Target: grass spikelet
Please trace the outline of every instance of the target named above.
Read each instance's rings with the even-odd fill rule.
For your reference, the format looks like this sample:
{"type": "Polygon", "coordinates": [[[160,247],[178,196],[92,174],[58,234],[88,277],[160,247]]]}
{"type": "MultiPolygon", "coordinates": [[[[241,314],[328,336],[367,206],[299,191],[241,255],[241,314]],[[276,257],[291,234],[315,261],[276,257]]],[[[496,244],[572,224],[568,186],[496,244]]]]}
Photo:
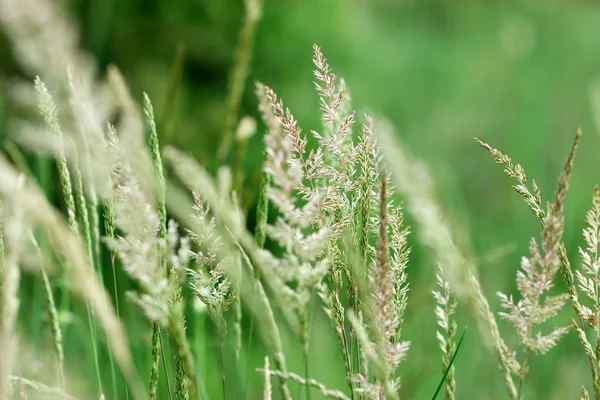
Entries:
{"type": "MultiPolygon", "coordinates": [[[[525,355],[520,369],[514,373],[519,377],[519,397],[525,374],[529,371],[526,362],[528,353],[544,354],[557,344],[559,339],[568,332],[568,327],[556,328],[545,336],[539,332],[533,336],[533,328],[557,314],[570,296],[566,294],[551,296],[543,296],[553,285],[554,277],[561,266],[560,247],[563,231],[563,209],[574,160],[575,153],[581,134],[581,130],[577,130],[563,170],[558,180],[558,187],[555,194],[553,203],[547,205],[547,213],[541,213],[535,208],[541,204],[538,187],[534,185],[536,206],[533,207],[530,193],[525,189],[516,190],[524,196],[530,208],[542,223],[541,253],[535,240],[530,243],[530,258],[522,258],[522,271],[517,272],[517,287],[523,299],[517,303],[510,297],[502,293],[498,293],[502,307],[509,311],[500,313],[501,317],[510,322],[515,328],[525,355]],[[521,305],[526,303],[527,307],[521,305]]],[[[510,159],[488,145],[478,141],[498,162],[506,167],[505,172],[511,177],[517,179],[521,187],[526,185],[525,173],[520,166],[513,168],[510,159]]]]}
{"type": "Polygon", "coordinates": [[[74,231],[77,231],[78,225],[76,217],[75,204],[70,174],[64,150],[63,136],[58,117],[58,111],[52,97],[43,81],[37,76],[34,82],[36,91],[38,98],[38,106],[43,117],[47,128],[50,132],[58,138],[60,149],[56,154],[57,166],[64,199],[66,206],[69,225],[74,231]]]}
{"type": "MultiPolygon", "coordinates": [[[[389,176],[383,170],[380,178],[379,197],[379,212],[375,223],[379,230],[375,257],[368,272],[368,279],[371,296],[370,300],[363,298],[365,312],[368,319],[369,337],[365,337],[367,332],[360,334],[362,345],[361,351],[365,353],[363,357],[369,360],[375,372],[375,382],[369,382],[369,377],[358,373],[353,378],[359,385],[357,391],[367,393],[372,396],[380,397],[384,396],[394,398],[399,388],[400,382],[395,376],[395,372],[400,362],[406,358],[410,342],[403,342],[399,340],[401,326],[407,299],[406,274],[405,276],[406,260],[405,236],[408,232],[401,228],[402,218],[398,210],[393,208],[389,200],[390,190],[388,186],[389,176]],[[392,230],[396,232],[392,239],[395,249],[393,258],[390,257],[390,226],[393,220],[396,227],[392,230]]],[[[352,324],[356,330],[358,321],[354,315],[352,324]]]]}
{"type": "MultiPolygon", "coordinates": [[[[145,118],[146,126],[149,132],[148,137],[154,173],[157,184],[157,204],[159,224],[158,225],[158,238],[163,239],[166,237],[166,222],[167,218],[165,200],[165,183],[157,131],[152,104],[148,95],[144,92],[144,107],[143,107],[145,118]]],[[[158,349],[159,344],[158,337],[160,335],[158,322],[152,323],[152,347],[151,351],[153,359],[150,379],[151,399],[156,399],[156,385],[158,381],[160,357],[160,353],[158,349]]],[[[167,268],[164,264],[166,255],[162,254],[159,261],[163,268],[167,268]]],[[[176,359],[176,366],[179,368],[184,368],[180,361],[176,359]]],[[[187,386],[185,392],[176,396],[186,396],[187,390],[187,386]]]]}
{"type": "MultiPolygon", "coordinates": [[[[253,268],[260,268],[261,276],[271,289],[276,286],[275,277],[264,261],[263,257],[257,248],[254,239],[249,234],[239,223],[239,212],[232,211],[236,207],[229,199],[219,196],[217,188],[209,174],[201,166],[188,156],[169,147],[165,152],[166,157],[176,174],[193,192],[202,193],[202,197],[214,214],[217,231],[223,239],[232,238],[235,242],[226,241],[228,251],[224,251],[218,257],[223,257],[228,254],[237,246],[244,251],[243,255],[247,259],[246,264],[252,265],[253,268]]],[[[256,281],[254,288],[263,313],[264,323],[268,337],[267,342],[271,348],[276,368],[282,371],[286,371],[286,363],[278,327],[276,323],[270,301],[266,294],[261,281],[256,281]]],[[[292,399],[289,390],[284,381],[280,379],[280,392],[283,399],[292,399]]],[[[206,226],[201,223],[195,223],[196,233],[206,231],[206,226]]]]}
{"type": "Polygon", "coordinates": [[[188,230],[188,234],[201,250],[191,254],[196,264],[195,268],[189,270],[192,291],[207,308],[209,316],[217,328],[219,337],[219,347],[221,355],[221,365],[223,388],[223,395],[225,398],[225,366],[223,362],[223,350],[227,327],[225,315],[235,301],[236,294],[231,280],[227,275],[227,270],[231,264],[234,269],[233,263],[239,262],[238,254],[231,254],[226,257],[221,258],[224,246],[223,238],[215,232],[216,224],[215,219],[209,216],[209,209],[195,192],[192,192],[194,200],[193,213],[192,218],[198,226],[205,227],[199,232],[188,230]]]}
{"type": "Polygon", "coordinates": [[[146,120],[146,125],[149,132],[148,138],[150,147],[150,151],[157,185],[157,197],[158,205],[157,205],[159,221],[159,238],[165,238],[167,226],[167,218],[165,200],[165,182],[162,163],[162,160],[156,127],[153,108],[152,104],[148,95],[144,92],[144,113],[146,120]]]}
{"type": "Polygon", "coordinates": [[[574,275],[563,244],[560,245],[559,256],[562,274],[566,284],[571,302],[575,312],[579,318],[579,324],[573,319],[573,325],[589,360],[595,399],[600,399],[600,367],[597,356],[600,352],[600,341],[593,348],[584,329],[586,325],[595,331],[596,337],[600,331],[599,317],[600,291],[598,285],[598,270],[600,266],[598,251],[600,243],[600,191],[596,185],[593,192],[592,205],[586,216],[586,227],[583,231],[584,240],[587,248],[578,248],[581,260],[581,268],[583,272],[576,270],[574,275]],[[579,300],[579,292],[583,293],[591,304],[591,308],[589,308],[579,300]]]}

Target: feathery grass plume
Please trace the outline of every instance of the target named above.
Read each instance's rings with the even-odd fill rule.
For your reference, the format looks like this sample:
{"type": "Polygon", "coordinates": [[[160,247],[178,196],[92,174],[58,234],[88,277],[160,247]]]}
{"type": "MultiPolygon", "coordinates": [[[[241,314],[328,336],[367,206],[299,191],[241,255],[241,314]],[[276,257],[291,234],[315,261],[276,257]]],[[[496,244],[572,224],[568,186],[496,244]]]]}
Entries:
{"type": "MultiPolygon", "coordinates": [[[[363,223],[354,228],[363,235],[359,244],[363,250],[365,268],[368,263],[367,254],[374,255],[368,244],[370,233],[376,234],[378,228],[372,224],[371,216],[376,214],[375,206],[378,196],[380,158],[375,148],[372,132],[363,129],[364,136],[356,147],[352,142],[352,128],[354,124],[354,113],[349,111],[347,90],[343,81],[338,83],[319,47],[315,45],[313,51],[314,74],[316,78],[315,86],[319,95],[322,115],[323,133],[311,131],[320,146],[307,153],[306,148],[307,142],[289,109],[285,109],[282,103],[271,89],[258,84],[259,109],[269,130],[265,140],[267,153],[264,170],[271,176],[272,186],[269,196],[282,215],[276,224],[285,227],[287,217],[291,232],[315,226],[319,229],[311,236],[324,235],[319,247],[319,261],[330,260],[330,279],[334,291],[330,291],[319,280],[315,286],[324,303],[324,309],[334,324],[349,375],[352,371],[352,329],[349,344],[345,332],[345,310],[340,298],[344,272],[346,268],[338,241],[357,215],[363,218],[363,223]],[[304,226],[295,227],[290,215],[297,219],[296,214],[304,215],[307,220],[304,226]],[[365,163],[361,167],[361,173],[356,180],[356,169],[361,160],[365,163]],[[302,200],[303,206],[299,206],[297,196],[302,200]],[[364,158],[359,161],[359,154],[364,158]]],[[[355,284],[350,280],[349,293],[351,307],[356,307],[355,284]]]]}
{"type": "MultiPolygon", "coordinates": [[[[560,311],[568,299],[568,295],[564,294],[544,297],[545,292],[549,291],[553,285],[553,279],[559,267],[558,262],[554,262],[555,266],[550,269],[545,259],[551,258],[546,255],[542,256],[536,243],[533,238],[530,244],[531,258],[523,258],[521,265],[523,271],[517,272],[517,286],[522,297],[517,303],[512,297],[500,292],[497,293],[501,303],[501,307],[507,310],[498,314],[504,319],[511,323],[516,330],[519,340],[525,351],[543,355],[556,345],[557,341],[569,331],[567,327],[557,328],[545,335],[539,332],[533,336],[533,329],[536,325],[541,324],[553,317],[560,311]]],[[[521,379],[526,372],[528,366],[522,363],[522,371],[515,371],[521,379]]],[[[553,256],[555,260],[559,259],[553,256]]]]}
{"type": "Polygon", "coordinates": [[[407,209],[422,228],[420,240],[433,250],[451,286],[455,291],[457,299],[475,318],[481,335],[487,348],[495,352],[504,373],[506,386],[510,396],[515,399],[518,397],[518,391],[511,377],[511,372],[520,368],[515,355],[508,347],[500,335],[496,319],[490,308],[488,301],[474,272],[472,261],[466,258],[454,243],[450,225],[434,195],[431,179],[425,165],[412,159],[398,142],[390,125],[384,121],[379,121],[377,135],[385,162],[391,170],[391,176],[399,192],[403,194],[408,205],[407,209]]]}
{"type": "MultiPolygon", "coordinates": [[[[265,139],[267,156],[265,160],[264,171],[270,175],[271,185],[267,191],[267,196],[280,212],[276,222],[265,226],[265,233],[284,250],[283,257],[277,258],[272,256],[268,258],[271,268],[285,284],[278,293],[298,315],[300,322],[298,334],[303,348],[305,374],[308,382],[309,323],[310,319],[309,303],[315,288],[317,288],[329,270],[329,259],[321,256],[329,241],[330,229],[322,211],[326,206],[326,194],[313,185],[305,186],[303,180],[313,178],[310,174],[317,171],[309,169],[323,161],[320,155],[315,158],[312,167],[304,158],[307,140],[300,136],[301,131],[289,109],[284,112],[283,104],[269,87],[265,87],[265,95],[272,109],[273,114],[279,119],[280,125],[277,131],[270,130],[265,139]],[[301,206],[296,198],[297,192],[301,194],[306,202],[301,206]],[[313,226],[318,226],[317,230],[313,231],[313,226]]],[[[307,397],[310,390],[307,386],[307,397]]]]}
{"type": "MultiPolygon", "coordinates": [[[[161,268],[159,261],[159,240],[157,236],[159,228],[159,216],[148,201],[130,167],[116,155],[117,164],[113,166],[113,178],[115,194],[112,205],[115,225],[122,231],[123,235],[105,239],[108,245],[117,255],[120,259],[126,272],[139,284],[139,293],[128,293],[129,298],[139,305],[150,320],[166,324],[171,295],[166,268],[161,268]]],[[[118,141],[116,131],[112,125],[108,125],[107,134],[109,138],[109,142],[117,155],[118,149],[118,141]]]]}
{"type": "MultiPolygon", "coordinates": [[[[396,398],[400,383],[395,373],[398,366],[408,353],[409,343],[400,341],[400,331],[406,307],[408,286],[406,272],[408,252],[406,244],[407,229],[403,227],[403,221],[400,209],[388,200],[391,192],[389,186],[389,175],[383,170],[380,177],[379,199],[379,212],[373,223],[379,230],[375,256],[370,261],[368,276],[370,298],[366,299],[364,291],[361,298],[369,331],[357,332],[363,357],[367,359],[375,374],[375,381],[370,381],[368,377],[358,372],[352,378],[358,385],[357,392],[376,398],[388,397],[396,398]]],[[[356,316],[352,314],[351,322],[356,330],[358,325],[356,316]]]]}
{"type": "MultiPolygon", "coordinates": [[[[215,218],[215,224],[214,228],[226,245],[221,254],[217,253],[220,258],[224,258],[236,251],[236,247],[242,252],[247,267],[260,269],[262,278],[269,288],[274,291],[277,286],[282,286],[277,276],[271,271],[263,260],[263,254],[259,250],[253,238],[246,230],[244,224],[240,224],[241,211],[236,208],[237,204],[232,203],[230,196],[225,196],[217,188],[207,171],[189,156],[172,148],[166,148],[165,156],[180,180],[194,192],[201,194],[203,199],[210,208],[215,218]]],[[[266,342],[271,349],[276,368],[281,371],[287,371],[285,356],[278,327],[276,323],[270,301],[267,296],[261,281],[256,279],[254,287],[260,309],[254,310],[264,323],[258,326],[264,326],[267,338],[266,342]]],[[[202,219],[188,221],[194,223],[194,231],[198,234],[206,234],[208,229],[202,219]]],[[[280,380],[280,392],[283,399],[292,399],[289,390],[284,380],[280,380]]],[[[230,268],[227,272],[229,278],[233,279],[238,271],[230,268]]],[[[241,290],[248,289],[242,285],[241,290]]],[[[173,209],[179,210],[179,206],[173,209]]]]}
{"type": "Polygon", "coordinates": [[[287,109],[284,115],[283,105],[271,89],[265,86],[265,91],[275,115],[280,119],[283,135],[272,131],[265,138],[267,156],[263,170],[270,175],[271,183],[266,195],[281,213],[274,224],[267,224],[265,228],[266,234],[283,248],[285,252],[284,259],[279,261],[272,257],[273,270],[286,282],[298,282],[295,290],[286,285],[285,293],[294,308],[301,314],[305,314],[310,295],[310,289],[323,278],[327,271],[327,260],[317,260],[324,247],[329,231],[327,224],[320,221],[324,195],[304,185],[303,180],[305,176],[303,155],[307,139],[300,138],[300,129],[296,127],[295,119],[287,109]],[[296,192],[307,193],[305,205],[299,205],[296,192]],[[315,232],[310,232],[309,228],[318,224],[322,226],[315,232]]]}
{"type": "MultiPolygon", "coordinates": [[[[157,206],[159,219],[158,232],[158,237],[164,240],[166,233],[166,223],[167,217],[165,201],[165,183],[156,126],[152,104],[148,95],[144,92],[144,107],[143,107],[147,129],[149,132],[148,137],[154,173],[157,184],[157,206]]],[[[151,344],[152,360],[150,383],[151,392],[150,393],[151,399],[156,399],[156,393],[159,371],[160,356],[158,339],[160,334],[158,322],[154,322],[152,326],[152,340],[151,344]]],[[[186,397],[187,387],[183,389],[178,385],[179,389],[177,392],[179,397],[186,397]],[[186,391],[180,393],[181,389],[186,391]]],[[[177,376],[179,376],[179,372],[183,367],[180,360],[176,359],[177,376]]],[[[165,261],[165,255],[161,254],[159,262],[166,269],[165,261]]]]}
{"type": "Polygon", "coordinates": [[[147,128],[149,132],[148,138],[157,187],[157,191],[158,205],[157,205],[159,220],[159,238],[165,238],[167,226],[167,217],[165,201],[165,182],[157,130],[154,115],[153,107],[150,99],[148,95],[144,92],[144,116],[145,114],[147,128]]]}
{"type": "MultiPolygon", "coordinates": [[[[222,141],[218,153],[218,160],[223,161],[230,151],[231,143],[233,139],[234,129],[238,122],[240,106],[247,79],[249,73],[255,30],[257,24],[261,18],[264,0],[244,0],[244,6],[245,10],[243,23],[239,33],[238,40],[234,55],[233,66],[230,72],[228,82],[228,93],[226,103],[226,112],[222,135],[222,141]]],[[[237,176],[238,172],[234,171],[232,175],[237,176]]],[[[237,146],[242,145],[238,141],[237,146]]]]}
{"type": "MultiPolygon", "coordinates": [[[[2,274],[0,306],[0,352],[2,356],[0,363],[0,399],[12,399],[12,387],[10,380],[17,344],[14,330],[20,302],[18,298],[18,291],[20,283],[20,270],[19,263],[24,251],[23,240],[25,225],[23,220],[25,208],[16,203],[9,204],[3,203],[2,208],[3,227],[2,264],[2,274]]],[[[25,180],[24,175],[18,175],[14,194],[18,199],[22,194],[22,190],[25,180]]]]}
{"type": "Polygon", "coordinates": [[[113,180],[115,187],[115,197],[112,202],[116,226],[123,232],[123,236],[119,236],[114,239],[106,238],[107,243],[119,257],[126,272],[138,283],[139,289],[137,293],[128,293],[129,298],[143,310],[149,320],[165,327],[170,333],[176,357],[181,358],[186,374],[190,392],[194,394],[199,390],[203,391],[203,384],[196,377],[189,344],[185,335],[185,320],[183,316],[183,299],[180,293],[180,281],[185,276],[184,272],[187,265],[185,258],[189,245],[187,239],[180,239],[177,233],[177,226],[170,222],[164,238],[160,238],[160,217],[141,188],[138,180],[127,161],[119,157],[119,147],[115,129],[109,125],[108,134],[110,144],[115,154],[116,165],[113,166],[113,180]],[[184,250],[177,252],[177,247],[184,250]]]}
{"type": "MultiPolygon", "coordinates": [[[[435,308],[435,312],[437,323],[441,329],[435,332],[442,352],[442,372],[446,372],[449,366],[451,358],[456,350],[456,344],[454,339],[457,328],[456,320],[452,319],[452,315],[456,312],[457,302],[452,295],[452,290],[449,284],[443,277],[443,268],[438,264],[438,270],[436,274],[436,279],[439,291],[432,292],[437,304],[435,308]]],[[[454,396],[455,389],[454,366],[451,366],[447,374],[444,385],[445,387],[445,400],[452,400],[456,397],[454,396]]]]}
{"type": "Polygon", "coordinates": [[[53,291],[47,274],[43,264],[44,262],[41,249],[31,229],[29,232],[31,242],[32,242],[38,256],[40,264],[40,268],[46,297],[46,304],[53,340],[54,350],[58,366],[58,375],[59,385],[64,392],[65,389],[64,362],[64,353],[62,335],[58,317],[58,312],[55,303],[53,291]]]}
{"type": "Polygon", "coordinates": [[[522,299],[515,303],[512,298],[502,293],[498,293],[502,307],[509,311],[499,314],[514,326],[525,354],[520,369],[512,372],[519,377],[519,393],[528,368],[526,362],[528,353],[544,354],[557,344],[559,339],[568,332],[568,327],[557,328],[545,335],[539,332],[533,336],[533,327],[546,321],[558,313],[569,298],[569,293],[552,296],[543,295],[552,288],[555,276],[561,266],[561,243],[563,231],[563,216],[564,204],[577,146],[581,135],[581,130],[577,130],[563,170],[558,180],[558,187],[555,193],[553,202],[547,204],[547,211],[543,213],[541,198],[538,187],[533,182],[534,194],[532,195],[528,189],[525,173],[520,165],[514,167],[510,158],[488,145],[478,140],[479,144],[487,150],[495,159],[497,163],[504,165],[506,174],[517,180],[519,184],[514,186],[517,192],[523,196],[530,209],[538,218],[542,224],[541,253],[535,239],[531,239],[530,248],[531,257],[522,259],[522,270],[517,273],[517,286],[522,299]]]}
{"type": "MultiPolygon", "coordinates": [[[[346,91],[343,85],[337,85],[335,76],[332,72],[319,47],[315,45],[313,49],[313,60],[315,67],[316,87],[320,97],[324,131],[322,135],[315,131],[310,131],[319,143],[319,148],[306,154],[307,139],[301,135],[301,131],[289,109],[284,109],[283,104],[269,87],[264,87],[264,94],[259,92],[259,107],[269,131],[265,139],[267,155],[264,170],[270,174],[272,187],[268,195],[282,215],[274,227],[267,227],[267,233],[285,248],[285,244],[276,238],[278,225],[285,228],[288,222],[291,230],[303,230],[310,226],[318,226],[318,230],[310,236],[314,248],[325,253],[332,262],[338,259],[335,241],[349,224],[351,219],[350,193],[354,176],[354,162],[356,158],[356,150],[351,144],[351,133],[354,122],[354,113],[347,114],[343,108],[346,100],[346,91]],[[299,208],[297,194],[305,204],[299,208]],[[304,221],[300,220],[299,215],[303,216],[304,221]]],[[[340,267],[333,265],[335,273],[339,274],[340,267]]],[[[341,282],[336,277],[333,282],[341,282]]],[[[334,293],[340,292],[338,287],[334,293]]]]}
{"type": "MultiPolygon", "coordinates": [[[[26,183],[17,201],[24,209],[24,225],[29,226],[37,225],[44,229],[49,239],[50,247],[64,260],[63,264],[70,280],[79,284],[71,287],[72,292],[87,300],[102,326],[109,344],[135,398],[141,400],[146,398],[145,392],[141,384],[130,355],[127,337],[115,314],[111,303],[106,292],[100,284],[89,264],[89,259],[78,235],[69,228],[60,214],[48,202],[43,193],[36,187],[26,183]]],[[[0,175],[4,183],[0,188],[0,197],[6,202],[15,202],[14,194],[19,180],[18,174],[14,169],[4,158],[0,156],[0,175]]]]}
{"type": "MultiPolygon", "coordinates": [[[[579,325],[574,319],[572,323],[589,360],[595,399],[600,399],[600,365],[598,358],[600,351],[600,341],[596,341],[596,345],[592,346],[584,329],[586,324],[595,331],[597,338],[600,333],[599,321],[600,315],[600,291],[598,282],[599,278],[600,260],[598,254],[598,248],[600,244],[600,190],[595,185],[592,201],[592,206],[586,216],[587,227],[583,231],[584,240],[587,246],[585,249],[579,248],[579,252],[581,259],[582,272],[576,269],[574,277],[564,244],[560,248],[559,253],[562,274],[568,289],[570,300],[579,319],[579,325]],[[591,303],[591,309],[579,301],[579,291],[583,293],[591,303]]],[[[587,394],[582,386],[585,398],[587,394]]]]}
{"type": "Polygon", "coordinates": [[[209,209],[196,192],[192,191],[194,202],[192,218],[197,226],[206,227],[203,231],[199,232],[188,230],[189,235],[200,250],[191,254],[195,262],[195,268],[189,270],[190,278],[190,284],[194,293],[207,307],[209,316],[218,329],[222,371],[223,393],[225,398],[225,367],[223,361],[223,349],[227,326],[225,312],[231,308],[236,296],[231,280],[227,275],[228,264],[238,257],[236,253],[222,258],[224,244],[223,239],[216,231],[216,222],[214,218],[209,216],[209,209]]]}
{"type": "Polygon", "coordinates": [[[312,130],[313,135],[319,140],[320,144],[326,151],[324,155],[327,164],[332,166],[342,173],[346,173],[348,177],[354,174],[352,170],[355,153],[352,146],[351,135],[354,122],[354,112],[350,112],[348,91],[342,78],[336,85],[337,77],[332,71],[319,46],[315,44],[313,48],[313,63],[315,67],[314,75],[317,80],[314,84],[319,96],[322,114],[323,132],[322,136],[312,130]]]}
{"type": "Polygon", "coordinates": [[[226,321],[224,315],[232,304],[234,295],[231,281],[226,275],[226,265],[229,261],[229,257],[219,259],[219,253],[223,254],[223,239],[217,234],[215,218],[209,216],[209,209],[195,191],[193,192],[194,204],[192,217],[196,223],[207,227],[203,232],[187,231],[193,241],[201,250],[191,253],[197,268],[189,270],[191,280],[190,284],[195,295],[207,306],[208,314],[218,328],[223,332],[226,328],[226,321]]]}
{"type": "Polygon", "coordinates": [[[586,389],[582,385],[581,389],[582,395],[581,400],[590,400],[589,394],[588,393],[586,389]]]}
{"type": "Polygon", "coordinates": [[[595,330],[597,335],[600,334],[599,317],[600,319],[600,296],[598,283],[600,280],[600,259],[598,254],[600,243],[600,190],[595,186],[593,195],[592,208],[587,212],[586,219],[587,226],[582,233],[587,247],[585,249],[579,248],[579,253],[582,261],[581,265],[583,273],[578,270],[575,273],[579,290],[591,300],[592,304],[592,309],[581,306],[583,312],[584,320],[589,326],[595,330]]]}
{"type": "MultiPolygon", "coordinates": [[[[136,301],[142,308],[152,323],[152,364],[150,382],[150,398],[156,398],[156,387],[158,380],[158,371],[160,354],[159,349],[159,324],[167,324],[170,303],[173,289],[167,278],[167,270],[160,260],[165,247],[160,241],[159,234],[161,223],[158,215],[146,200],[129,166],[122,161],[119,152],[119,144],[115,128],[108,124],[107,133],[109,144],[113,150],[112,165],[116,196],[112,199],[109,210],[112,221],[127,235],[127,239],[114,236],[114,227],[111,225],[107,242],[109,247],[121,260],[125,269],[134,280],[138,280],[142,294],[136,301]],[[141,212],[129,213],[133,205],[142,207],[141,212]]],[[[130,298],[136,296],[129,293],[130,298]]]]}
{"type": "Polygon", "coordinates": [[[532,213],[538,218],[544,227],[543,235],[551,236],[546,240],[550,241],[549,245],[554,252],[558,251],[553,247],[557,247],[562,237],[563,225],[563,216],[564,202],[568,189],[568,185],[572,170],[576,150],[582,134],[581,129],[578,129],[574,136],[571,147],[564,166],[558,181],[558,186],[554,196],[554,201],[547,204],[547,211],[543,211],[543,207],[539,189],[535,181],[532,181],[533,195],[527,186],[527,178],[523,169],[518,163],[515,167],[510,158],[492,147],[476,138],[475,139],[481,146],[493,156],[497,163],[505,167],[505,172],[508,176],[517,180],[517,184],[512,186],[525,200],[532,213]],[[551,226],[546,228],[549,223],[551,226]]]}
{"type": "Polygon", "coordinates": [[[369,253],[369,236],[371,228],[371,217],[374,206],[377,202],[377,192],[373,188],[373,182],[377,182],[380,172],[381,158],[376,145],[374,135],[374,123],[372,118],[368,117],[366,123],[362,126],[359,141],[357,155],[357,162],[360,167],[359,175],[357,181],[354,200],[356,213],[354,218],[355,224],[354,229],[357,236],[357,243],[363,266],[368,264],[369,253]]]}
{"type": "Polygon", "coordinates": [[[58,138],[60,149],[56,154],[57,166],[61,185],[63,192],[63,196],[66,206],[69,225],[74,231],[78,231],[78,225],[76,217],[75,204],[70,174],[67,163],[64,151],[63,136],[58,117],[58,111],[52,97],[43,81],[37,76],[34,82],[38,98],[38,107],[44,119],[46,126],[50,132],[58,138]]]}
{"type": "MultiPolygon", "coordinates": [[[[331,212],[333,216],[331,237],[327,246],[326,253],[332,261],[330,279],[333,289],[327,300],[321,292],[325,306],[325,310],[334,324],[345,360],[348,375],[359,371],[358,353],[352,326],[350,326],[349,340],[346,336],[344,323],[345,311],[340,299],[344,273],[349,280],[348,287],[349,307],[360,312],[360,306],[357,302],[356,291],[356,283],[351,280],[341,255],[338,241],[341,233],[354,221],[356,232],[365,232],[364,238],[356,240],[358,245],[364,244],[364,271],[367,269],[366,249],[368,242],[370,216],[359,213],[365,204],[360,192],[364,189],[368,196],[377,195],[379,163],[372,160],[358,160],[361,150],[367,150],[362,138],[357,147],[352,144],[352,130],[354,123],[354,112],[350,110],[350,97],[343,78],[337,83],[337,77],[332,71],[319,46],[313,44],[313,56],[315,87],[319,95],[322,115],[323,136],[312,130],[313,136],[318,139],[320,146],[316,151],[314,164],[315,170],[321,170],[317,173],[318,183],[329,190],[328,196],[332,198],[331,212]],[[361,186],[361,174],[356,175],[357,168],[361,171],[376,169],[371,181],[361,186]],[[361,216],[365,216],[364,231],[360,230],[362,225],[356,218],[361,216]],[[352,372],[352,365],[358,368],[352,372]]],[[[352,391],[354,391],[352,384],[349,379],[352,391]]]]}

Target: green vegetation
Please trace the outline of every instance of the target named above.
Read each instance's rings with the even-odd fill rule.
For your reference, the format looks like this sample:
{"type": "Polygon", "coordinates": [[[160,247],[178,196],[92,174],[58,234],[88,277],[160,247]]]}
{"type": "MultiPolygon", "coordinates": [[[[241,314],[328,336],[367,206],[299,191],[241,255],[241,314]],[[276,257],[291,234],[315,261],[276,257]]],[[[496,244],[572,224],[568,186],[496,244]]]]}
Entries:
{"type": "Polygon", "coordinates": [[[224,0],[220,2],[95,0],[59,3],[42,0],[0,0],[0,87],[5,95],[0,98],[0,204],[2,225],[0,247],[0,398],[151,399],[281,398],[286,399],[441,398],[600,399],[600,231],[600,194],[597,185],[600,114],[600,57],[596,44],[600,7],[592,2],[409,2],[224,0]],[[492,166],[486,151],[503,167],[508,179],[492,166]]]}

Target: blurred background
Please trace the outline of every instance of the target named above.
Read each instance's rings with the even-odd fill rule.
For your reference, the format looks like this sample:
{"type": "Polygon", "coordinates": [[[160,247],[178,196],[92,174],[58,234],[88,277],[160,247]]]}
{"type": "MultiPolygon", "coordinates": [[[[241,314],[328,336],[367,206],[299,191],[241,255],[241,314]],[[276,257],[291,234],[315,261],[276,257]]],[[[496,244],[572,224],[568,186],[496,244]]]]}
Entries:
{"type": "MultiPolygon", "coordinates": [[[[472,138],[477,137],[513,157],[540,186],[545,199],[550,199],[576,129],[581,126],[584,132],[567,200],[565,241],[574,265],[580,265],[576,249],[582,242],[581,229],[600,170],[599,109],[594,106],[595,93],[600,91],[600,4],[594,1],[356,0],[266,0],[261,21],[257,25],[249,76],[242,99],[240,115],[258,116],[253,81],[258,80],[272,87],[290,107],[305,132],[320,128],[318,96],[312,83],[312,44],[319,44],[336,74],[347,81],[358,116],[370,111],[390,118],[406,148],[429,164],[442,205],[456,225],[462,246],[476,261],[494,312],[499,310],[494,292],[516,293],[515,274],[531,237],[539,235],[539,226],[502,171],[472,138]]],[[[78,46],[94,58],[101,76],[109,64],[115,64],[124,75],[133,96],[139,101],[144,90],[152,97],[158,116],[165,116],[161,141],[189,151],[214,171],[226,113],[227,84],[244,11],[242,0],[72,0],[56,2],[78,30],[78,46]]],[[[440,353],[435,340],[432,291],[437,260],[411,236],[410,303],[403,336],[412,342],[408,360],[400,366],[403,399],[429,399],[441,377],[440,353]]],[[[545,359],[530,358],[531,372],[524,385],[526,399],[577,399],[580,385],[591,381],[587,362],[573,331],[545,359]]],[[[497,399],[507,397],[494,356],[485,352],[474,328],[468,334],[456,362],[458,399],[497,399]]],[[[10,138],[11,120],[31,117],[17,104],[15,85],[34,78],[30,70],[23,68],[5,31],[0,36],[0,141],[10,138]]],[[[329,322],[321,314],[314,323],[310,373],[327,385],[345,390],[341,358],[329,322]]],[[[212,398],[220,398],[220,372],[214,343],[210,342],[210,326],[195,327],[194,311],[190,307],[189,330],[203,350],[200,369],[212,398]]],[[[35,280],[22,288],[25,298],[21,313],[20,329],[34,338],[44,320],[36,306],[42,299],[35,280]]],[[[148,369],[147,328],[132,308],[127,322],[141,374],[148,369]]],[[[28,163],[41,178],[48,195],[61,207],[54,169],[45,158],[26,153],[28,163]]],[[[85,348],[72,329],[65,342],[83,358],[66,362],[93,386],[94,378],[85,348]]],[[[243,164],[249,186],[260,165],[262,154],[262,133],[252,138],[243,164]]],[[[229,374],[245,376],[246,364],[259,368],[265,355],[259,344],[240,372],[231,361],[229,374]]],[[[301,350],[289,333],[290,370],[301,371],[301,350]]],[[[253,396],[259,399],[263,376],[251,371],[253,396]]],[[[459,333],[473,322],[462,311],[458,312],[459,333]]],[[[552,323],[569,325],[570,308],[552,323]]],[[[512,327],[500,321],[507,338],[514,337],[512,327]]],[[[33,340],[33,351],[50,338],[33,340]]]]}

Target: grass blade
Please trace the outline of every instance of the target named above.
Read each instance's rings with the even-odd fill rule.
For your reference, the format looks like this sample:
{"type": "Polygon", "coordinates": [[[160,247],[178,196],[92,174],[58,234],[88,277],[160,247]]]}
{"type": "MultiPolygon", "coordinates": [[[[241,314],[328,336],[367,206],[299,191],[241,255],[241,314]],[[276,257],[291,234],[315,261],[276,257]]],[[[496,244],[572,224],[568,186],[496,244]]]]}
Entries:
{"type": "Polygon", "coordinates": [[[445,380],[448,374],[452,367],[456,357],[460,349],[465,335],[468,327],[465,327],[465,328],[463,332],[457,345],[456,351],[453,354],[448,366],[445,371],[432,398],[432,400],[436,399],[443,386],[445,380]]]}

